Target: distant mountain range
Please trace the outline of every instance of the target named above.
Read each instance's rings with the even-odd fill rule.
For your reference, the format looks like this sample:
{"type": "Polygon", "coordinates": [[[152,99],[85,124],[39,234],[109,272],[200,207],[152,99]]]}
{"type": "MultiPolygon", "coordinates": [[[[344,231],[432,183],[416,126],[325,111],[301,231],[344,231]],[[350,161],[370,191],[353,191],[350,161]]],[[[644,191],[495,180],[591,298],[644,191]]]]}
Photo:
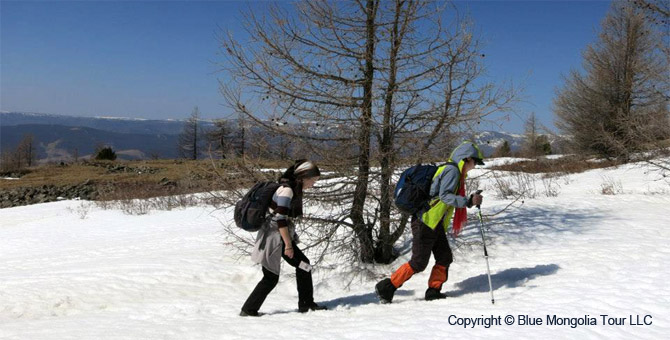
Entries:
{"type": "MultiPolygon", "coordinates": [[[[44,161],[65,161],[70,160],[75,156],[82,158],[90,157],[95,151],[98,146],[112,146],[120,159],[177,158],[177,146],[178,136],[183,130],[185,121],[175,120],[158,120],[106,117],[81,117],[36,113],[10,112],[0,112],[0,147],[3,151],[15,149],[26,134],[33,134],[37,147],[37,158],[44,161]]],[[[214,126],[211,121],[201,121],[201,127],[207,127],[214,126]]]]}
{"type": "Polygon", "coordinates": [[[90,157],[98,146],[111,146],[119,158],[126,159],[171,158],[177,158],[177,145],[178,135],[170,134],[145,134],[112,132],[88,127],[39,124],[31,124],[8,126],[0,125],[0,142],[4,151],[6,147],[13,149],[18,145],[25,135],[32,134],[36,142],[37,158],[52,161],[68,161],[75,157],[86,158],[90,157]]]}
{"type": "Polygon", "coordinates": [[[86,127],[101,130],[127,134],[148,134],[146,135],[158,134],[177,135],[181,133],[185,122],[181,120],[156,120],[129,118],[103,117],[80,117],[61,115],[34,113],[12,112],[0,112],[0,126],[35,125],[56,125],[76,127],[86,127]]]}
{"type": "MultiPolygon", "coordinates": [[[[38,160],[46,161],[67,161],[76,155],[82,158],[89,157],[99,145],[112,146],[120,159],[177,158],[177,146],[178,136],[182,131],[185,121],[173,120],[152,120],[128,118],[96,117],[78,117],[61,115],[15,112],[0,112],[0,150],[5,151],[15,149],[26,134],[33,134],[37,147],[38,160]]],[[[507,140],[513,152],[520,149],[523,142],[523,135],[492,131],[477,133],[475,140],[486,156],[492,154],[498,146],[507,140]]],[[[205,128],[214,126],[212,121],[202,121],[201,126],[205,128]]]]}

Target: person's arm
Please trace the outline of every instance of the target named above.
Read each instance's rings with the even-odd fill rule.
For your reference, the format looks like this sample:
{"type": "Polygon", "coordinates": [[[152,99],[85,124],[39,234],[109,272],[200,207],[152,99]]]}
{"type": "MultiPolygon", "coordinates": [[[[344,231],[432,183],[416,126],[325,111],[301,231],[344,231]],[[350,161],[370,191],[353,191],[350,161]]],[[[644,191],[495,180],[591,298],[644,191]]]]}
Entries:
{"type": "Polygon", "coordinates": [[[273,220],[277,223],[280,234],[284,243],[284,254],[292,259],[294,254],[292,246],[292,240],[288,228],[288,214],[290,210],[291,201],[293,196],[293,192],[291,188],[282,186],[276,191],[276,201],[277,207],[274,211],[275,213],[273,220]]]}
{"type": "Polygon", "coordinates": [[[439,192],[439,196],[440,200],[449,205],[459,208],[467,207],[468,203],[468,199],[466,197],[460,196],[454,193],[457,189],[460,181],[460,173],[457,167],[453,166],[447,166],[441,175],[439,192]]]}
{"type": "Polygon", "coordinates": [[[281,236],[284,242],[285,247],[284,248],[284,254],[288,257],[292,259],[294,255],[294,251],[292,247],[292,242],[291,238],[289,234],[288,227],[280,227],[279,230],[281,236]]]}

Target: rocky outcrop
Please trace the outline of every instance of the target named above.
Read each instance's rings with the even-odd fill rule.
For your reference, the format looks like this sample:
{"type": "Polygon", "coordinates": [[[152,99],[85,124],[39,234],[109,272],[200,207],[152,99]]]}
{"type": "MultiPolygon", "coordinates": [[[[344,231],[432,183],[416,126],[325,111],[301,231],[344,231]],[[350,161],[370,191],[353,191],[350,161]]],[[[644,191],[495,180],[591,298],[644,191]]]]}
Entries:
{"type": "Polygon", "coordinates": [[[121,164],[116,163],[100,162],[84,162],[85,166],[86,165],[108,169],[106,173],[110,174],[117,173],[125,173],[148,174],[155,174],[163,169],[146,166],[140,165],[142,166],[133,167],[121,164]]]}
{"type": "Polygon", "coordinates": [[[94,200],[97,195],[95,186],[88,181],[77,185],[63,186],[45,185],[37,187],[23,187],[4,190],[0,191],[0,208],[5,208],[40,203],[50,202],[65,199],[74,199],[78,198],[86,200],[94,200]]]}

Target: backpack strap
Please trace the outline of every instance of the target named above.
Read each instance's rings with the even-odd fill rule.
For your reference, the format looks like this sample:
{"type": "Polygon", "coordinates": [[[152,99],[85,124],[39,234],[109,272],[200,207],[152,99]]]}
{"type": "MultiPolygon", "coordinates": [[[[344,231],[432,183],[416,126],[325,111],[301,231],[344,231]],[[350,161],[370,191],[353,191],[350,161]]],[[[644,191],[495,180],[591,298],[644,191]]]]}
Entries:
{"type": "Polygon", "coordinates": [[[446,165],[451,165],[457,167],[458,167],[458,164],[452,161],[450,162],[446,162],[439,165],[437,166],[440,167],[446,165]]]}
{"type": "MultiPolygon", "coordinates": [[[[270,202],[268,213],[268,216],[274,217],[277,214],[275,210],[276,210],[276,206],[273,208],[274,201],[272,201],[272,197],[270,197],[271,202],[270,202]],[[272,212],[269,211],[270,210],[272,210],[272,212]]],[[[289,183],[285,182],[282,183],[278,183],[279,185],[273,194],[274,197],[274,195],[279,188],[286,187],[293,189],[290,185],[289,183]]],[[[295,196],[295,191],[294,194],[295,196]]]]}
{"type": "MultiPolygon", "coordinates": [[[[458,170],[458,164],[454,162],[447,162],[440,164],[438,167],[438,168],[444,166],[450,165],[456,167],[458,170]]],[[[432,196],[431,201],[435,198],[433,197],[432,196]]]]}

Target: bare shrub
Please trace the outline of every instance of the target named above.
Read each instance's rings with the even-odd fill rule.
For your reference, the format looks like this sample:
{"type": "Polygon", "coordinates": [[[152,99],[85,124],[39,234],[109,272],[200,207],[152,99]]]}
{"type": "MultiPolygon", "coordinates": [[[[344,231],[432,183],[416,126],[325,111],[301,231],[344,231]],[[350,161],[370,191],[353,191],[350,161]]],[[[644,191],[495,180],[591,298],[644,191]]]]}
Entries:
{"type": "Polygon", "coordinates": [[[473,193],[478,190],[481,186],[480,182],[480,178],[483,176],[477,176],[479,177],[466,178],[466,189],[468,190],[468,194],[473,193]]]}
{"type": "Polygon", "coordinates": [[[195,195],[191,194],[185,195],[168,196],[152,198],[151,201],[153,204],[153,208],[157,210],[164,210],[169,211],[174,209],[190,207],[198,205],[203,201],[195,195]]]}
{"type": "Polygon", "coordinates": [[[494,172],[493,175],[495,182],[495,189],[498,197],[504,199],[521,197],[528,198],[535,198],[537,195],[537,190],[534,177],[529,174],[521,172],[514,172],[505,177],[494,172]]]}
{"type": "Polygon", "coordinates": [[[91,205],[89,203],[85,202],[81,202],[78,206],[74,208],[68,207],[66,208],[68,212],[69,212],[76,215],[81,219],[86,219],[91,209],[91,205]]]}
{"type": "Polygon", "coordinates": [[[601,183],[601,193],[604,195],[615,195],[623,193],[623,188],[620,180],[616,180],[608,176],[604,176],[603,179],[603,183],[601,183]]]}
{"type": "MultiPolygon", "coordinates": [[[[208,202],[219,207],[233,206],[237,201],[243,197],[247,190],[251,188],[257,182],[278,180],[282,170],[276,170],[268,169],[268,165],[260,160],[247,157],[243,157],[232,161],[227,166],[225,171],[221,171],[214,166],[212,169],[216,176],[219,187],[225,188],[225,191],[209,191],[208,202]]],[[[279,168],[285,168],[291,165],[290,163],[273,165],[279,168]]],[[[327,176],[322,176],[322,178],[327,178],[327,176]]]]}
{"type": "Polygon", "coordinates": [[[145,215],[154,210],[163,211],[170,211],[174,209],[186,208],[203,204],[212,204],[208,196],[202,195],[202,197],[194,194],[187,194],[167,196],[162,196],[142,198],[134,198],[139,194],[136,192],[128,192],[124,195],[118,192],[114,195],[126,196],[123,198],[109,199],[109,195],[102,200],[95,201],[96,206],[104,210],[117,209],[129,215],[145,215]]]}
{"type": "Polygon", "coordinates": [[[120,200],[116,202],[116,207],[124,213],[128,215],[143,215],[148,214],[151,209],[151,203],[146,199],[126,199],[124,200],[120,200]]]}
{"type": "Polygon", "coordinates": [[[530,174],[519,172],[515,172],[513,178],[514,176],[515,183],[519,194],[526,198],[536,198],[538,193],[535,182],[535,178],[530,174]]]}
{"type": "Polygon", "coordinates": [[[561,187],[559,183],[558,182],[558,176],[548,175],[544,175],[546,176],[542,176],[542,182],[544,189],[544,193],[546,197],[556,197],[559,195],[561,187]]]}
{"type": "Polygon", "coordinates": [[[95,206],[103,210],[108,210],[112,209],[112,201],[94,201],[95,206]]]}
{"type": "Polygon", "coordinates": [[[659,147],[656,151],[652,153],[652,158],[645,161],[651,168],[649,171],[657,176],[657,181],[664,181],[670,188],[670,147],[667,146],[670,145],[670,140],[668,140],[664,146],[659,147]]]}
{"type": "Polygon", "coordinates": [[[155,197],[144,199],[125,199],[112,202],[111,206],[119,209],[129,215],[143,215],[155,210],[162,211],[170,211],[176,209],[181,209],[199,205],[204,201],[196,195],[190,194],[186,195],[165,196],[159,197],[155,197]]]}
{"type": "Polygon", "coordinates": [[[505,199],[516,195],[516,192],[512,188],[512,181],[509,179],[501,175],[497,172],[493,172],[493,176],[495,183],[494,188],[498,198],[505,199]]]}
{"type": "Polygon", "coordinates": [[[218,219],[222,227],[221,234],[226,235],[226,241],[222,244],[227,248],[233,249],[237,259],[239,259],[250,255],[255,240],[256,234],[248,232],[236,227],[233,221],[225,221],[218,219]]]}
{"type": "Polygon", "coordinates": [[[602,160],[594,161],[588,160],[582,157],[572,157],[564,157],[556,159],[548,159],[528,160],[491,167],[492,170],[513,171],[529,173],[559,173],[564,174],[581,173],[588,170],[612,167],[624,163],[616,160],[602,160]]]}
{"type": "Polygon", "coordinates": [[[563,180],[564,185],[570,185],[573,181],[567,173],[563,173],[565,174],[561,174],[560,176],[563,180]]]}

